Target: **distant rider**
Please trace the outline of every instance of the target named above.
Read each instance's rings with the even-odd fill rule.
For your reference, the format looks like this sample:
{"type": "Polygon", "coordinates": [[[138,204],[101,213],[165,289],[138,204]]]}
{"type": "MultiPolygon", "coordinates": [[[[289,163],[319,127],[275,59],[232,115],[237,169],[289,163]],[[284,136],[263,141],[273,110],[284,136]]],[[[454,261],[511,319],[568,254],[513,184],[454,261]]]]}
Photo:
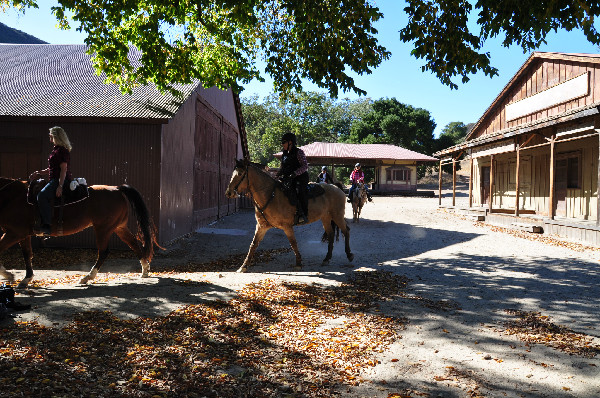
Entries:
{"type": "MultiPolygon", "coordinates": [[[[364,173],[362,170],[360,163],[355,163],[355,167],[350,176],[351,188],[349,189],[349,193],[347,201],[351,203],[354,191],[357,187],[359,183],[364,183],[364,173]]],[[[365,185],[365,189],[367,194],[368,201],[371,202],[372,200],[370,193],[365,185]]]]}
{"type": "Polygon", "coordinates": [[[321,172],[317,177],[317,182],[320,183],[325,183],[332,184],[334,183],[332,178],[330,174],[328,173],[327,168],[326,166],[322,166],[321,172]]]}

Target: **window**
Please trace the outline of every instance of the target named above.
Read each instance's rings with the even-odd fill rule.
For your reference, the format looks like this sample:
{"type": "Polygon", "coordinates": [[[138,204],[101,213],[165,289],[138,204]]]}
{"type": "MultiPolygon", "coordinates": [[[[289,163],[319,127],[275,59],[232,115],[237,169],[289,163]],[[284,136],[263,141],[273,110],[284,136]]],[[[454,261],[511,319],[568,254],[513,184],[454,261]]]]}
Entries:
{"type": "Polygon", "coordinates": [[[389,181],[397,181],[410,182],[411,174],[411,170],[408,168],[401,168],[397,169],[389,168],[386,171],[386,180],[389,181]]]}
{"type": "Polygon", "coordinates": [[[567,188],[580,188],[580,182],[579,175],[580,177],[579,169],[580,171],[579,164],[579,157],[568,157],[567,172],[567,188]]]}
{"type": "Polygon", "coordinates": [[[555,162],[556,169],[555,171],[558,185],[561,185],[560,181],[562,181],[563,188],[572,189],[576,189],[581,188],[581,168],[582,162],[581,155],[581,151],[572,151],[574,152],[561,153],[557,154],[556,164],[555,162]],[[564,185],[566,182],[566,188],[564,185]]]}

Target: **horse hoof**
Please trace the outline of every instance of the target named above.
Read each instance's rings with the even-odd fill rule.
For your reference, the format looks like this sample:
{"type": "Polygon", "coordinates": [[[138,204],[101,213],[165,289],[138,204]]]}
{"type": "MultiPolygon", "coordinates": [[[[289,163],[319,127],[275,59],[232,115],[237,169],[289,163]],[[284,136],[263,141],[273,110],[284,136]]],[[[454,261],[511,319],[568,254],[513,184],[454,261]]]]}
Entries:
{"type": "Polygon", "coordinates": [[[293,267],[293,270],[296,271],[301,271],[302,269],[302,265],[297,265],[293,267]]]}
{"type": "Polygon", "coordinates": [[[354,254],[352,253],[351,253],[347,255],[348,260],[351,262],[352,262],[354,258],[354,254]]]}
{"type": "Polygon", "coordinates": [[[149,277],[149,273],[147,272],[145,272],[141,274],[141,278],[147,278],[149,277]]]}
{"type": "Polygon", "coordinates": [[[323,261],[321,265],[322,266],[328,266],[329,264],[329,260],[325,261],[323,261]]]}
{"type": "Polygon", "coordinates": [[[243,267],[241,267],[235,272],[240,273],[246,273],[247,271],[247,267],[241,266],[243,267]]]}
{"type": "Polygon", "coordinates": [[[28,285],[32,278],[25,278],[17,285],[16,289],[24,289],[28,287],[28,285]]]}

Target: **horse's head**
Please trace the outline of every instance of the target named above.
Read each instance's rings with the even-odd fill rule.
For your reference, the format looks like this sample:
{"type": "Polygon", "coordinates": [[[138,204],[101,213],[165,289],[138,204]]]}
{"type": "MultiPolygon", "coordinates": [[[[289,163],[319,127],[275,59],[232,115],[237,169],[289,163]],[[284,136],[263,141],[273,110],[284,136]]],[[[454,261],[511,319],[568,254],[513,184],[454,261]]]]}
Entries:
{"type": "Polygon", "coordinates": [[[236,165],[234,170],[228,187],[225,193],[226,197],[231,198],[235,198],[246,192],[248,189],[248,160],[236,160],[236,165]]]}

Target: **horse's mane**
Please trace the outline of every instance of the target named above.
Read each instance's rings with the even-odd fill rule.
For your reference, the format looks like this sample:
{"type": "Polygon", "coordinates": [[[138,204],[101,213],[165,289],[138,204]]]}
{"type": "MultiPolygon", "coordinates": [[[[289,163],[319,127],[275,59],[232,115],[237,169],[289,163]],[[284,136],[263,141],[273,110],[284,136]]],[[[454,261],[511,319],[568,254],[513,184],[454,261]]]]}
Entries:
{"type": "Polygon", "coordinates": [[[278,182],[280,181],[278,180],[272,176],[272,174],[267,171],[267,167],[269,166],[259,163],[254,162],[250,162],[249,161],[248,166],[251,166],[259,172],[265,175],[278,182]]]}

